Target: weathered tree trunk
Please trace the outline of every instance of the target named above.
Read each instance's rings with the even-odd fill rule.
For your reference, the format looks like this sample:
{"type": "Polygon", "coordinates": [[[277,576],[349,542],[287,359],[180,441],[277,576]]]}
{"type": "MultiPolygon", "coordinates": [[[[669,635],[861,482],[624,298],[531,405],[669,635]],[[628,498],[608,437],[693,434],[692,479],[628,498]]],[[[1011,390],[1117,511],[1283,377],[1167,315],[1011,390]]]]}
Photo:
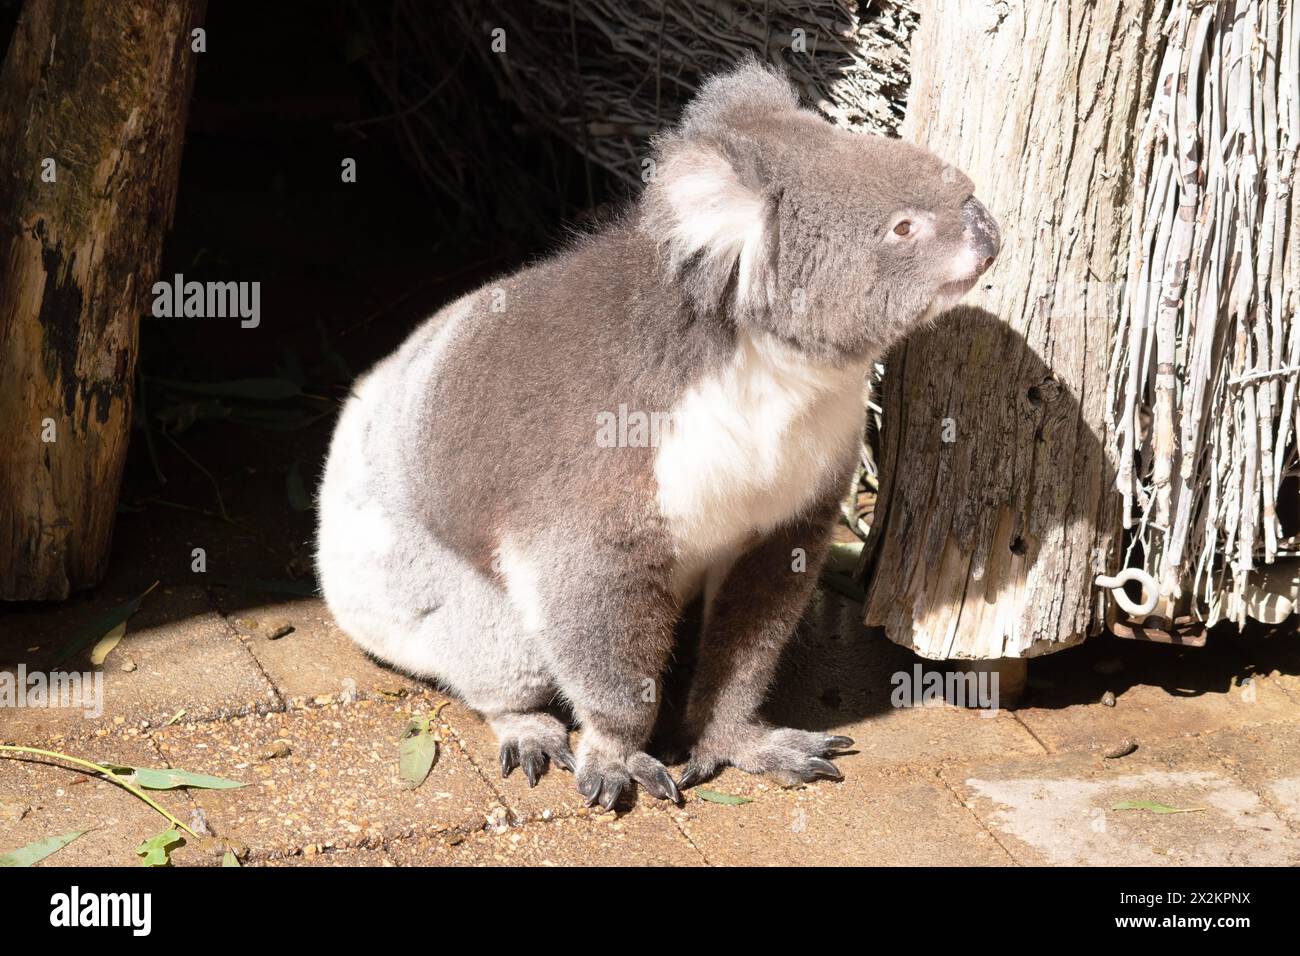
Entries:
{"type": "Polygon", "coordinates": [[[0,599],[59,599],[98,580],[104,572],[131,420],[139,318],[157,270],[164,234],[171,221],[189,95],[196,64],[189,34],[202,15],[202,0],[27,0],[0,76],[0,389],[0,599]]]}
{"type": "Polygon", "coordinates": [[[1119,525],[1113,454],[1106,443],[1106,375],[1116,322],[1116,281],[1124,275],[1137,110],[1148,101],[1159,32],[1156,0],[932,0],[923,6],[912,54],[913,78],[903,136],[925,145],[967,172],[1003,229],[1001,257],[963,307],[931,331],[914,336],[890,358],[883,393],[881,494],[869,545],[866,623],[883,626],[890,638],[930,658],[1020,658],[1042,654],[1082,641],[1102,618],[1094,577],[1118,564],[1119,525]]]}

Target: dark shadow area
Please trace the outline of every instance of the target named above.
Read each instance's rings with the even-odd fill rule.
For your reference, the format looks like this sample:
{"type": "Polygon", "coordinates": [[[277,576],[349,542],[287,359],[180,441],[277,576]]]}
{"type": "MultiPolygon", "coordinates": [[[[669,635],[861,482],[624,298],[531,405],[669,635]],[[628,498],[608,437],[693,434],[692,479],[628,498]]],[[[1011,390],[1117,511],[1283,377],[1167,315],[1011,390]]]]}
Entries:
{"type": "MultiPolygon", "coordinates": [[[[240,318],[142,317],[135,415],[107,575],[98,587],[72,596],[62,609],[121,603],[159,581],[164,588],[198,583],[210,589],[224,612],[314,592],[311,551],[315,520],[312,499],[337,410],[355,376],[396,347],[415,326],[456,296],[563,243],[586,206],[587,176],[567,145],[525,125],[477,59],[456,56],[459,42],[451,29],[418,65],[421,81],[455,80],[423,106],[424,120],[446,128],[442,146],[462,171],[458,187],[430,184],[368,62],[400,48],[396,2],[261,3],[234,0],[207,7],[207,51],[200,56],[188,121],[175,213],[158,274],[162,281],[258,283],[259,324],[242,328],[240,318]],[[503,167],[545,165],[548,189],[499,189],[503,167]],[[343,181],[343,161],[355,160],[355,182],[343,181]],[[206,572],[194,572],[194,549],[203,549],[206,572]]],[[[0,613],[0,660],[28,659],[23,631],[53,608],[50,604],[7,604],[0,613]]],[[[0,3],[0,45],[8,44],[21,4],[0,3]]]]}
{"type": "MultiPolygon", "coordinates": [[[[863,565],[871,619],[905,641],[918,613],[936,634],[950,630],[950,614],[982,614],[981,606],[1024,579],[1042,588],[1067,560],[1073,569],[1093,564],[1096,550],[1106,544],[1106,528],[1119,528],[1114,466],[1091,422],[1101,419],[1096,396],[1086,412],[1071,387],[1016,329],[991,312],[973,306],[956,308],[932,327],[919,330],[890,352],[880,403],[885,410],[880,445],[881,488],[863,565]],[[1071,535],[1072,555],[1052,553],[1052,540],[1062,534],[1071,535]],[[1076,525],[1096,530],[1083,541],[1067,530],[1076,525]]],[[[1071,586],[1058,613],[1060,630],[1086,629],[1092,595],[1071,586]]],[[[1083,315],[1051,314],[1052,325],[1087,321],[1083,315]]],[[[997,283],[996,265],[984,281],[997,283]]],[[[1057,363],[1079,360],[1065,355],[1057,363]]]]}
{"type": "Polygon", "coordinates": [[[1198,697],[1208,693],[1227,693],[1257,678],[1274,674],[1300,676],[1300,652],[1294,619],[1279,625],[1265,625],[1251,620],[1240,634],[1234,624],[1223,622],[1209,630],[1205,647],[1182,647],[1104,635],[1077,648],[1031,663],[1029,686],[1020,705],[1052,709],[1096,702],[1108,691],[1117,695],[1139,685],[1158,687],[1173,697],[1198,697]]]}

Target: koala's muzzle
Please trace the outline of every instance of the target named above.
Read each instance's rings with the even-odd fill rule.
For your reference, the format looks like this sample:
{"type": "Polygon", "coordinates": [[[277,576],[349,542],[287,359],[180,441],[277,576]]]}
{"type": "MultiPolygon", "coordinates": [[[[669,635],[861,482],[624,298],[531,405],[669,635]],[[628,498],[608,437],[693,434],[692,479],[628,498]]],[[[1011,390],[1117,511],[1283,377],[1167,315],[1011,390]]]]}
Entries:
{"type": "Polygon", "coordinates": [[[971,195],[962,205],[962,216],[966,229],[968,239],[976,253],[978,261],[977,274],[981,274],[989,268],[1000,250],[1000,233],[997,223],[985,207],[971,195]]]}

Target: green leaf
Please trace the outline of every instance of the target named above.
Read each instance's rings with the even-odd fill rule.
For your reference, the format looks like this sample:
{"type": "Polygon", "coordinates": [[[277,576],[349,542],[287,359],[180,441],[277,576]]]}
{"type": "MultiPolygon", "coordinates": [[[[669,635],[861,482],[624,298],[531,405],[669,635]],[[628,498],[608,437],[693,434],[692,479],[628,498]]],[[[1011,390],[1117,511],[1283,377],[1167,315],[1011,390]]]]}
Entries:
{"type": "Polygon", "coordinates": [[[168,433],[180,433],[199,420],[229,419],[232,413],[232,408],[218,401],[211,401],[178,403],[162,407],[155,413],[155,417],[168,433]]]}
{"type": "Polygon", "coordinates": [[[701,799],[708,802],[726,805],[741,805],[753,802],[751,798],[737,795],[723,793],[710,790],[697,788],[695,791],[696,795],[701,799]]]}
{"type": "Polygon", "coordinates": [[[371,40],[366,34],[352,33],[346,39],[344,47],[344,62],[351,64],[365,57],[371,51],[371,40]]]}
{"type": "Polygon", "coordinates": [[[432,732],[429,718],[421,715],[415,715],[408,724],[401,740],[399,752],[399,772],[404,788],[411,789],[419,787],[427,777],[438,757],[438,742],[432,732]]]}
{"type": "Polygon", "coordinates": [[[299,386],[289,379],[268,377],[243,379],[215,382],[189,382],[166,379],[150,379],[152,383],[181,393],[219,397],[249,399],[263,401],[275,401],[298,397],[302,394],[299,386]]]}
{"type": "Polygon", "coordinates": [[[326,365],[332,365],[341,382],[351,382],[355,376],[345,359],[332,345],[329,331],[322,320],[318,318],[315,323],[320,337],[321,353],[326,365]]]}
{"type": "Polygon", "coordinates": [[[110,764],[102,764],[116,775],[134,775],[134,783],[140,788],[150,790],[167,790],[179,788],[188,788],[218,790],[241,788],[247,784],[207,775],[194,773],[185,770],[144,768],[110,764]]]}
{"type": "Polygon", "coordinates": [[[234,423],[258,427],[286,430],[295,430],[308,426],[323,416],[319,414],[305,412],[297,408],[287,407],[257,407],[250,405],[239,405],[231,410],[228,420],[234,423]]]}
{"type": "Polygon", "coordinates": [[[848,543],[840,542],[832,543],[829,550],[825,567],[827,571],[844,575],[851,578],[858,565],[864,546],[862,541],[848,543]]]}
{"type": "Polygon", "coordinates": [[[111,609],[82,628],[65,646],[51,664],[50,670],[56,669],[86,648],[106,637],[138,610],[144,598],[156,587],[158,582],[154,582],[146,591],[133,600],[111,609]]]}
{"type": "Polygon", "coordinates": [[[865,603],[865,589],[859,584],[847,575],[828,570],[824,570],[821,575],[820,582],[822,587],[835,592],[858,603],[865,603]]]}
{"type": "Polygon", "coordinates": [[[1115,811],[1132,810],[1146,810],[1159,814],[1197,812],[1207,809],[1202,807],[1188,808],[1177,808],[1161,803],[1150,801],[1123,801],[1113,805],[1111,809],[1115,811]]]}
{"type": "Polygon", "coordinates": [[[29,867],[58,851],[82,835],[85,831],[71,831],[64,834],[29,844],[21,848],[0,856],[0,868],[17,867],[29,867]]]}
{"type": "Polygon", "coordinates": [[[295,460],[291,466],[286,476],[286,491],[291,508],[298,512],[304,512],[312,510],[314,506],[311,497],[307,492],[301,474],[299,462],[295,460]]]}
{"type": "Polygon", "coordinates": [[[229,867],[240,868],[241,866],[237,858],[232,851],[226,850],[223,856],[221,866],[224,867],[229,867]]]}
{"type": "Polygon", "coordinates": [[[124,637],[126,632],[126,621],[121,621],[96,643],[90,654],[90,661],[92,666],[100,667],[108,655],[124,637]]]}
{"type": "Polygon", "coordinates": [[[300,387],[306,385],[307,377],[301,362],[295,352],[285,347],[281,347],[281,354],[284,362],[276,368],[279,377],[292,381],[300,387]]]}
{"type": "Polygon", "coordinates": [[[170,828],[160,833],[147,839],[135,849],[136,854],[142,858],[142,865],[148,867],[166,866],[170,864],[170,854],[174,848],[185,843],[179,831],[174,828],[170,828]]]}

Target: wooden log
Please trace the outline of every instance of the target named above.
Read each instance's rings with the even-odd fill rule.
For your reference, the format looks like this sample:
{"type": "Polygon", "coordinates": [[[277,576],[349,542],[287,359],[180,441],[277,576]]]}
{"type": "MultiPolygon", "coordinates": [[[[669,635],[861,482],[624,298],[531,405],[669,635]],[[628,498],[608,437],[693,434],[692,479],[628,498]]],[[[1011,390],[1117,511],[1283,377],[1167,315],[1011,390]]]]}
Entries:
{"type": "Polygon", "coordinates": [[[1160,39],[1156,0],[933,0],[924,4],[912,54],[913,78],[903,135],[935,151],[971,175],[978,195],[1001,223],[1004,249],[964,307],[932,329],[912,337],[890,357],[883,392],[881,492],[865,561],[869,577],[864,620],[925,657],[991,659],[1035,656],[1078,643],[1100,624],[1102,599],[1092,580],[1119,565],[1119,498],[1114,490],[1115,461],[1106,439],[1107,373],[1127,247],[1137,111],[1149,101],[1160,39]]]}
{"type": "Polygon", "coordinates": [[[97,582],[104,572],[130,428],[139,318],[158,267],[164,234],[171,222],[187,108],[198,54],[191,51],[191,32],[202,19],[203,0],[27,0],[0,73],[0,319],[0,589],[2,600],[58,599],[97,582]]]}

